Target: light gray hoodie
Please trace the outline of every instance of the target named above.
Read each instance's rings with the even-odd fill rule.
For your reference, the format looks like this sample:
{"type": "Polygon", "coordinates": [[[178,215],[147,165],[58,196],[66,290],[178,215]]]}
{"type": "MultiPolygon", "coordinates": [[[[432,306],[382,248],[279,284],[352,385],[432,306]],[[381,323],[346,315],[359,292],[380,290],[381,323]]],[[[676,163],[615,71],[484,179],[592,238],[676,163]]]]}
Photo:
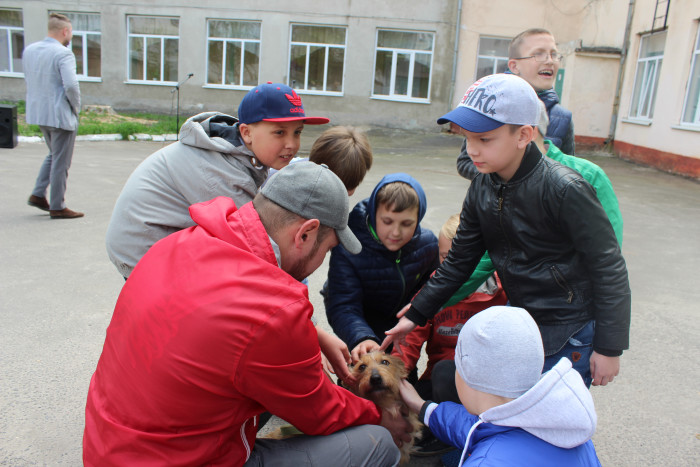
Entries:
{"type": "Polygon", "coordinates": [[[519,397],[505,404],[491,408],[480,415],[478,422],[474,424],[468,434],[461,460],[459,466],[463,462],[472,436],[477,426],[484,423],[507,427],[518,427],[547,442],[558,447],[569,449],[582,445],[592,438],[597,424],[597,418],[592,397],[578,372],[572,369],[572,363],[563,357],[550,371],[546,372],[532,388],[519,397]]]}
{"type": "Polygon", "coordinates": [[[180,140],[150,155],[131,174],[116,202],[106,234],[106,247],[110,259],[124,277],[128,277],[136,264],[154,243],[172,233],[195,225],[189,214],[190,205],[222,196],[231,197],[239,207],[252,200],[268,174],[268,167],[261,165],[240,139],[236,117],[216,112],[206,112],[189,118],[183,125],[180,132],[180,140]],[[214,122],[231,126],[226,138],[212,137],[210,125],[214,122]]]}

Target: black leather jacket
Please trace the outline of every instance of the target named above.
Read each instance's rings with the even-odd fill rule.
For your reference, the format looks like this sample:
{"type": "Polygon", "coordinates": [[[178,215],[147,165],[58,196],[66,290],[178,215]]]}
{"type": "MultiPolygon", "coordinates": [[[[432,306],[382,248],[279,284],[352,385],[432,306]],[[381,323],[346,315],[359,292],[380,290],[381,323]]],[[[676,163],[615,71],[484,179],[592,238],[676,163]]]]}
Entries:
{"type": "Polygon", "coordinates": [[[543,156],[534,144],[530,144],[518,170],[511,180],[505,183],[495,174],[481,174],[474,178],[464,202],[459,227],[448,256],[433,276],[414,299],[406,317],[420,325],[435,314],[439,308],[468,278],[484,252],[488,250],[511,304],[528,310],[540,327],[546,354],[551,355],[561,348],[569,337],[591,320],[595,320],[594,351],[609,356],[619,355],[628,348],[631,304],[631,298],[626,265],[611,225],[592,188],[577,172],[543,156]]]}

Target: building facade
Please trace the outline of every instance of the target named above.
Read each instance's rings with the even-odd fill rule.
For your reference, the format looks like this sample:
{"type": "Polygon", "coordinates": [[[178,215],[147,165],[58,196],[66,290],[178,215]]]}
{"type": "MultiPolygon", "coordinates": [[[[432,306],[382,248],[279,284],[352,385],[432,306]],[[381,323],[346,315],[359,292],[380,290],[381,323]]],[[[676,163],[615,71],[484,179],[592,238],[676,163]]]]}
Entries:
{"type": "Polygon", "coordinates": [[[456,0],[425,0],[408,9],[403,1],[327,0],[319,12],[319,2],[305,1],[291,3],[283,0],[229,2],[218,0],[194,3],[188,0],[160,1],[74,1],[0,0],[0,99],[22,99],[25,89],[20,60],[23,46],[45,38],[49,13],[60,12],[70,16],[75,34],[71,46],[76,55],[84,104],[110,105],[119,110],[172,112],[178,101],[183,116],[206,110],[217,110],[234,114],[242,97],[253,86],[266,81],[289,83],[302,96],[307,111],[329,117],[334,122],[413,128],[437,128],[434,117],[449,109],[455,27],[456,0]]]}
{"type": "Polygon", "coordinates": [[[292,5],[282,0],[229,2],[210,0],[201,6],[185,0],[146,2],[0,0],[0,99],[22,100],[25,88],[21,66],[22,47],[45,36],[48,13],[61,12],[71,17],[75,33],[71,46],[76,55],[84,104],[110,105],[116,109],[174,113],[177,106],[184,117],[205,110],[217,110],[234,114],[242,96],[254,85],[267,81],[287,83],[303,96],[306,110],[330,117],[333,123],[440,131],[435,119],[456,105],[471,82],[485,75],[506,70],[510,38],[534,26],[551,30],[564,57],[555,87],[563,105],[573,112],[578,147],[610,147],[621,157],[700,179],[700,2],[693,0],[453,0],[398,1],[330,0],[321,4],[302,0],[292,5]]]}
{"type": "Polygon", "coordinates": [[[629,52],[623,68],[618,120],[615,126],[614,141],[614,151],[622,158],[653,166],[663,170],[700,179],[700,0],[637,0],[634,4],[630,25],[629,52]]]}

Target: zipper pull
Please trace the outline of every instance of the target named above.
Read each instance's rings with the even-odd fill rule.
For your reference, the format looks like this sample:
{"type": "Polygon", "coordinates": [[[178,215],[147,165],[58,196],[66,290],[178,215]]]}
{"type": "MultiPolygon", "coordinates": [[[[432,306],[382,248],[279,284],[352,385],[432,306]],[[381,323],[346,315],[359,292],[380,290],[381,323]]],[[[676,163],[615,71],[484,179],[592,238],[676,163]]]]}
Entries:
{"type": "Polygon", "coordinates": [[[395,262],[398,265],[400,263],[401,259],[401,250],[399,250],[395,262]]]}
{"type": "Polygon", "coordinates": [[[502,184],[498,192],[498,211],[500,211],[502,210],[503,200],[503,193],[504,187],[502,184]]]}

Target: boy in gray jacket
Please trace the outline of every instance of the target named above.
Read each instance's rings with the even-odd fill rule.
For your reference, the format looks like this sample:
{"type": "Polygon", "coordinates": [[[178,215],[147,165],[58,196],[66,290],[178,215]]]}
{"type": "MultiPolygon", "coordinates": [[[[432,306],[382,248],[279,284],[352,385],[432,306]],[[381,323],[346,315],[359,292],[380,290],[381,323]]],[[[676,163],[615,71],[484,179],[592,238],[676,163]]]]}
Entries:
{"type": "Polygon", "coordinates": [[[288,164],[300,148],[300,137],[304,124],[324,124],[330,122],[328,118],[306,116],[300,98],[292,88],[282,84],[265,83],[249,91],[239,105],[238,118],[217,112],[208,112],[193,116],[184,123],[180,132],[180,140],[152,154],[139,165],[128,179],[115,205],[107,231],[106,244],[109,258],[126,279],[140,259],[154,243],[172,233],[194,225],[189,213],[190,205],[209,200],[219,196],[229,196],[239,207],[251,201],[268,175],[269,168],[280,169],[288,164]]]}

